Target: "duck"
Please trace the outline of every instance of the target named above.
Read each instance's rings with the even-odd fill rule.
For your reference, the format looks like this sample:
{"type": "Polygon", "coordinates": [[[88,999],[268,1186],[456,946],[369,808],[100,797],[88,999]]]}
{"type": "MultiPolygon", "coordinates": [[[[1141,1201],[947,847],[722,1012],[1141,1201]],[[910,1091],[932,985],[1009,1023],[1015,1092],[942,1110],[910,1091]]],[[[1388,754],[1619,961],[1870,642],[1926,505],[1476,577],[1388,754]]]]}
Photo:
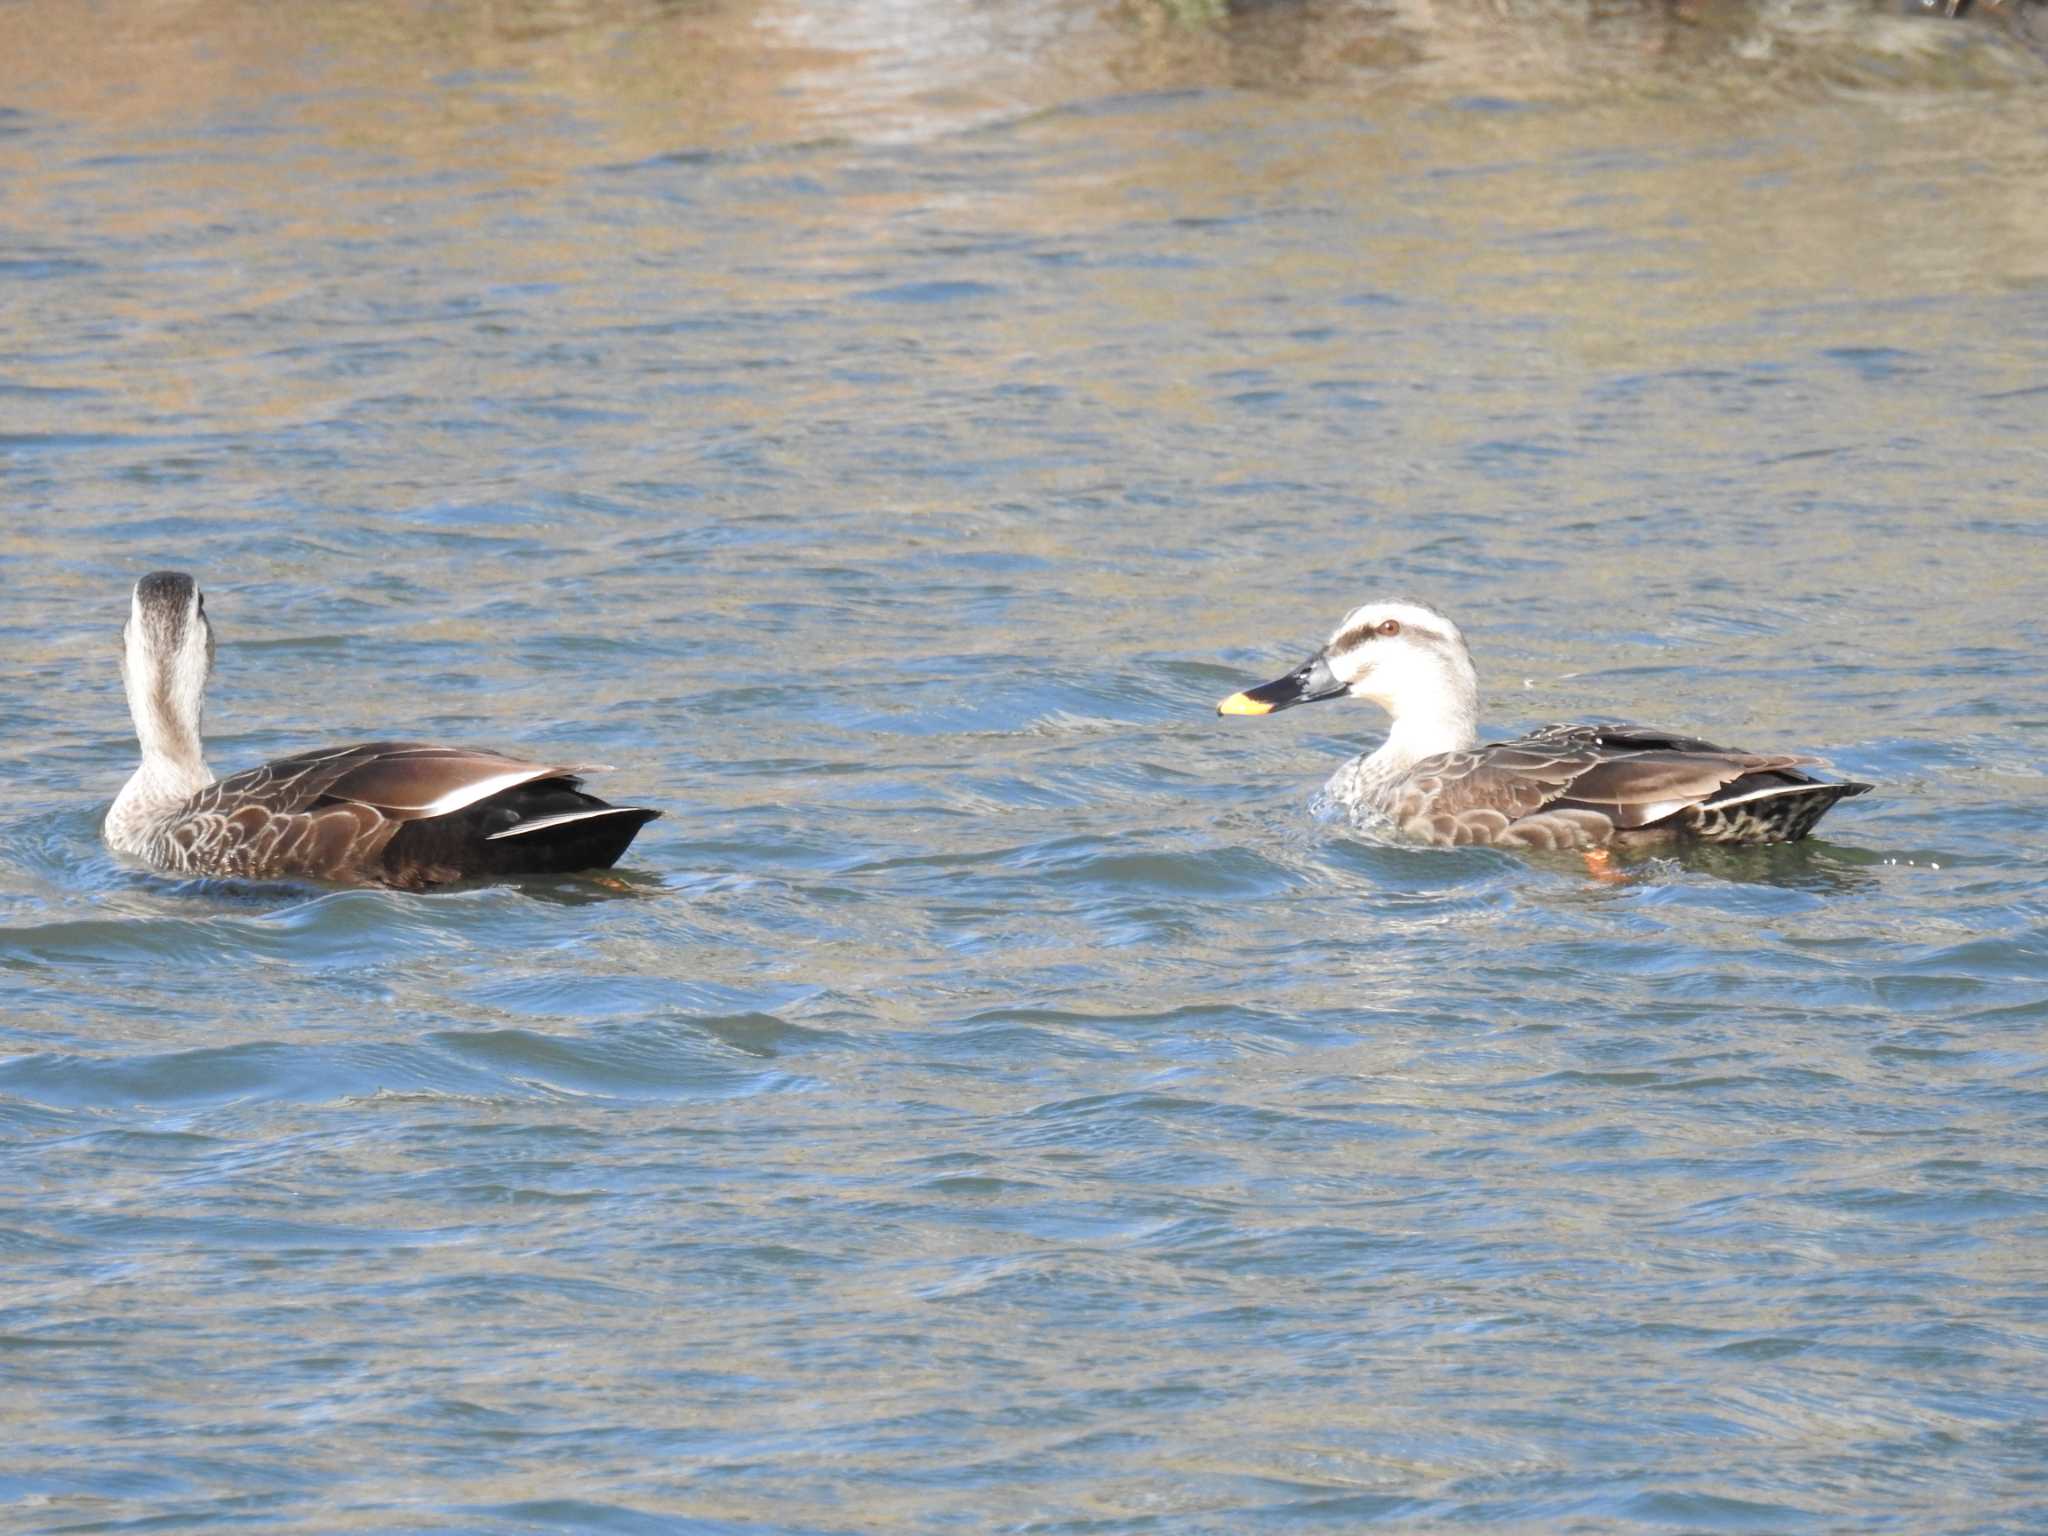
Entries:
{"type": "Polygon", "coordinates": [[[1481,743],[1477,733],[1477,676],[1465,637],[1451,618],[1424,602],[1397,599],[1370,601],[1351,610],[1320,649],[1290,673],[1222,699],[1219,715],[1267,715],[1304,704],[1355,696],[1379,705],[1392,722],[1384,743],[1341,766],[1327,784],[1331,799],[1354,816],[1380,817],[1403,839],[1431,846],[1487,845],[1517,849],[1583,851],[1672,843],[1758,845],[1801,840],[1837,801],[1870,791],[1870,783],[1825,780],[1803,771],[1824,762],[1807,755],[1726,748],[1696,737],[1633,725],[1552,724],[1513,740],[1481,743]]]}
{"type": "Polygon", "coordinates": [[[121,668],[142,761],[107,811],[103,832],[109,847],[169,874],[257,879],[300,879],[416,890],[465,881],[610,868],[659,810],[608,804],[580,788],[593,766],[539,763],[488,751],[405,741],[376,741],[285,756],[217,781],[205,763],[200,728],[205,691],[217,644],[198,583],[183,571],[156,571],[136,581],[123,634],[121,668]]]}

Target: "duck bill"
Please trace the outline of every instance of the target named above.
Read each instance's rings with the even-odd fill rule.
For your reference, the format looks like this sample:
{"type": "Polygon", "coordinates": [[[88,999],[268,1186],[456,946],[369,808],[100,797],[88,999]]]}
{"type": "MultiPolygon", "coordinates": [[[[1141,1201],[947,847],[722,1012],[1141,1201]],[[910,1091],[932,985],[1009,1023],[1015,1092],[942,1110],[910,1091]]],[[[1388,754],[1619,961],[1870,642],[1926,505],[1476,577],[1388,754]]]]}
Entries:
{"type": "Polygon", "coordinates": [[[1216,710],[1223,715],[1266,715],[1298,705],[1343,696],[1347,690],[1334,676],[1319,653],[1291,672],[1275,680],[1232,695],[1219,703],[1216,710]]]}

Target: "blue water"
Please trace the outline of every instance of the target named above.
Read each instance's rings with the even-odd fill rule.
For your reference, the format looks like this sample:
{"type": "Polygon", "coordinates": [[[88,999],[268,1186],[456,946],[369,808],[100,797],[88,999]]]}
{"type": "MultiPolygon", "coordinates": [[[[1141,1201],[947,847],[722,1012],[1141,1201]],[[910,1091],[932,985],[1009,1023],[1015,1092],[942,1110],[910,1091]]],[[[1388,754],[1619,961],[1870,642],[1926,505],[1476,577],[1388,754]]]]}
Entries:
{"type": "Polygon", "coordinates": [[[0,581],[0,1526],[23,1530],[2020,1532],[2048,1529],[2048,622],[2041,416],[2048,389],[2048,129],[2038,56],[1991,14],[1957,25],[1837,8],[1835,32],[1677,30],[1675,64],[1595,28],[1588,79],[1519,21],[1481,70],[1442,34],[1275,6],[1226,23],[1046,5],[954,12],[636,7],[124,17],[31,4],[54,70],[5,65],[0,126],[0,581]],[[216,771],[320,743],[402,734],[610,764],[605,794],[663,807],[609,885],[575,878],[420,895],[161,879],[106,854],[97,822],[135,758],[114,659],[131,582],[161,565],[197,573],[221,642],[207,726],[216,771]],[[1352,602],[1390,591],[1437,601],[1473,639],[1488,731],[1599,716],[1808,752],[1876,785],[1796,847],[1637,860],[1603,882],[1574,860],[1397,848],[1313,809],[1326,775],[1380,729],[1362,704],[1219,721],[1214,701],[1301,659],[1352,602]]]}

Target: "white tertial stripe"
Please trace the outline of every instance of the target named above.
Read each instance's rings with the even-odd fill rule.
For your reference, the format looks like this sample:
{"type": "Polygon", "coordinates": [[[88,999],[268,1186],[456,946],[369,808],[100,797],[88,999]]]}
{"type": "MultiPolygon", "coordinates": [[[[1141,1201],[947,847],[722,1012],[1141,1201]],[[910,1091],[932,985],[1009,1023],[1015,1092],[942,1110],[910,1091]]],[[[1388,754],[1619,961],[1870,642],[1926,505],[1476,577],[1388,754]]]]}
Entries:
{"type": "Polygon", "coordinates": [[[1708,802],[1714,810],[1724,810],[1752,802],[1764,800],[1790,794],[1808,794],[1816,787],[1812,784],[1796,784],[1792,785],[1772,785],[1741,795],[1726,797],[1714,797],[1708,802]]]}
{"type": "Polygon", "coordinates": [[[451,814],[507,789],[538,779],[555,775],[557,770],[544,767],[532,767],[495,774],[465,783],[447,791],[430,802],[419,806],[387,805],[384,809],[414,811],[423,819],[451,814]]]}
{"type": "Polygon", "coordinates": [[[533,819],[488,835],[487,841],[516,837],[543,829],[584,820],[621,814],[634,814],[629,809],[607,806],[597,808],[567,812],[533,819]]]}

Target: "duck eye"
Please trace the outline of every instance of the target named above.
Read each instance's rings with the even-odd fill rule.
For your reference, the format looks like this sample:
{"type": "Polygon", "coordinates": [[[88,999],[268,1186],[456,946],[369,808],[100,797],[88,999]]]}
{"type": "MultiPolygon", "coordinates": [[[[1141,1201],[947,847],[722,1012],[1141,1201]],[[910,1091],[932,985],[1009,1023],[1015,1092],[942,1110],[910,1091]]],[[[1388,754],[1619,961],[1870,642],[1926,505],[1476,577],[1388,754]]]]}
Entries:
{"type": "Polygon", "coordinates": [[[1401,631],[1401,625],[1398,620],[1390,618],[1383,621],[1376,626],[1376,634],[1385,637],[1397,636],[1401,631]]]}

